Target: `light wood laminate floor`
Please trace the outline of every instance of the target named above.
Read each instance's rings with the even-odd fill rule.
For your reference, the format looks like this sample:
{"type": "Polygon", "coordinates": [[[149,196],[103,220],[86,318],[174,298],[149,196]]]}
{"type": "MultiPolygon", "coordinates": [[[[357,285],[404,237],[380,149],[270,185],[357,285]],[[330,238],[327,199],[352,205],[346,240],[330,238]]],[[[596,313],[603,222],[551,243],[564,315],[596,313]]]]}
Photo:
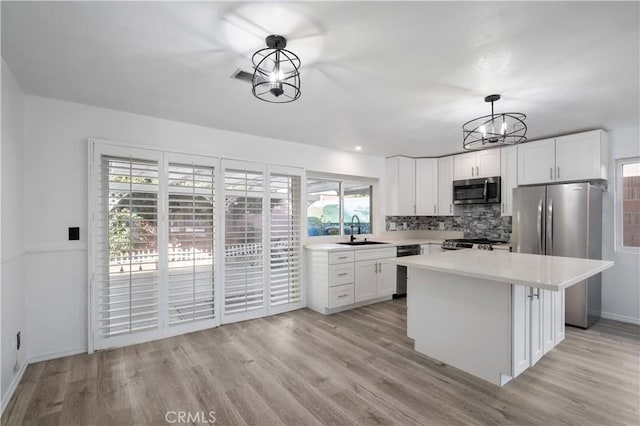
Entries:
{"type": "MultiPolygon", "coordinates": [[[[414,352],[411,340],[406,337],[406,306],[403,300],[394,300],[330,316],[323,316],[306,309],[267,318],[222,326],[218,328],[125,348],[37,363],[29,366],[2,418],[2,425],[50,424],[55,425],[92,425],[167,424],[166,412],[186,411],[209,421],[208,411],[215,411],[215,424],[302,425],[330,424],[335,425],[372,424],[431,425],[483,424],[594,425],[640,424],[640,386],[639,379],[640,327],[603,320],[587,331],[568,327],[566,340],[514,381],[500,388],[414,352]]],[[[175,414],[170,413],[168,420],[176,420],[175,414]]]]}

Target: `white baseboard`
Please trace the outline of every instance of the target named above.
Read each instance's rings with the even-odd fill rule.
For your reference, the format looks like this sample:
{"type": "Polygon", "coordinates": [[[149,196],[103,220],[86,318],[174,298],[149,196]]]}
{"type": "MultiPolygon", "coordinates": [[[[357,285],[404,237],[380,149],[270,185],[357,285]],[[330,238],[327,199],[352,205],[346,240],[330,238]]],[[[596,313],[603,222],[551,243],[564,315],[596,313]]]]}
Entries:
{"type": "Polygon", "coordinates": [[[17,373],[12,380],[8,389],[1,402],[0,415],[2,415],[5,409],[12,397],[25,372],[27,367],[29,363],[25,359],[17,373]]]}
{"type": "Polygon", "coordinates": [[[87,353],[87,347],[79,347],[81,348],[65,349],[67,350],[49,352],[27,357],[29,364],[38,362],[51,360],[68,356],[75,355],[82,353],[87,353]]]}
{"type": "Polygon", "coordinates": [[[618,321],[637,325],[640,325],[640,318],[638,318],[627,316],[617,314],[602,312],[601,315],[602,318],[618,321]]]}

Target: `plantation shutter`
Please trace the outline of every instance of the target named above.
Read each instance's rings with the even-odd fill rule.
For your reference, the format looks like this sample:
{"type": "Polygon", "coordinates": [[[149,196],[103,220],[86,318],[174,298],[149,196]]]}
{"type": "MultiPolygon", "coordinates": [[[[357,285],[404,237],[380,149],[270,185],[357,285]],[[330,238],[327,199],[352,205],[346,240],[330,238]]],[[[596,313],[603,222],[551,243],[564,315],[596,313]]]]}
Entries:
{"type": "Polygon", "coordinates": [[[269,176],[270,209],[269,226],[270,259],[269,276],[269,297],[270,307],[276,307],[294,304],[301,302],[301,265],[302,261],[301,218],[301,175],[272,173],[269,176]]]}
{"type": "Polygon", "coordinates": [[[95,236],[94,263],[99,266],[94,269],[94,289],[97,299],[97,339],[135,333],[158,328],[160,324],[159,315],[158,224],[159,169],[158,162],[126,158],[102,156],[99,181],[101,196],[97,199],[98,204],[96,222],[99,229],[95,236]]]}
{"type": "Polygon", "coordinates": [[[167,173],[168,223],[167,256],[168,314],[168,322],[170,326],[215,318],[214,297],[214,280],[215,180],[213,167],[168,162],[167,173]]]}
{"type": "MultiPolygon", "coordinates": [[[[228,320],[231,315],[240,320],[264,314],[265,290],[265,265],[263,241],[264,237],[263,227],[264,223],[263,209],[265,176],[264,171],[224,166],[224,201],[225,209],[224,232],[224,313],[228,320]],[[252,314],[247,314],[251,311],[257,311],[252,314]]],[[[239,162],[228,161],[224,164],[242,166],[239,162]]]]}

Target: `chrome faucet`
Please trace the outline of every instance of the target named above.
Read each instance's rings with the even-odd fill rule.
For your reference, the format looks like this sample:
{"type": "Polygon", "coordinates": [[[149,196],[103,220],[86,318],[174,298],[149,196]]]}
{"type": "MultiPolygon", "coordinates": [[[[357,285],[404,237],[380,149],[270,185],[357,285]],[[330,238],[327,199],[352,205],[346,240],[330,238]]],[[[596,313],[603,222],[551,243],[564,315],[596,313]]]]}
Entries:
{"type": "Polygon", "coordinates": [[[354,214],[352,217],[351,223],[350,226],[351,232],[350,241],[352,242],[356,240],[355,236],[354,235],[354,220],[357,219],[358,223],[358,234],[361,234],[361,224],[360,220],[358,216],[354,214]]]}

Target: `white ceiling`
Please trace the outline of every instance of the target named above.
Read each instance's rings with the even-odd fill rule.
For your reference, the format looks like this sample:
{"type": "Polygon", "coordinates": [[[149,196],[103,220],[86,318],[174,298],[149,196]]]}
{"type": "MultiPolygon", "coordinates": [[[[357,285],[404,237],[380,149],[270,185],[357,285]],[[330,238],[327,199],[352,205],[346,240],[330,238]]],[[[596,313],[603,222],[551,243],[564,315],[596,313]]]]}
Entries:
{"type": "Polygon", "coordinates": [[[2,55],[27,93],[235,131],[346,150],[362,145],[364,154],[384,155],[433,156],[461,151],[461,123],[490,112],[490,106],[483,101],[485,94],[500,93],[503,99],[496,104],[496,111],[523,112],[528,116],[529,140],[590,129],[639,125],[639,2],[301,2],[297,3],[163,2],[2,2],[2,55]],[[229,78],[235,69],[251,70],[250,59],[252,52],[264,47],[264,38],[273,32],[289,38],[289,49],[301,56],[302,99],[289,104],[269,104],[253,98],[249,84],[229,78]]]}

